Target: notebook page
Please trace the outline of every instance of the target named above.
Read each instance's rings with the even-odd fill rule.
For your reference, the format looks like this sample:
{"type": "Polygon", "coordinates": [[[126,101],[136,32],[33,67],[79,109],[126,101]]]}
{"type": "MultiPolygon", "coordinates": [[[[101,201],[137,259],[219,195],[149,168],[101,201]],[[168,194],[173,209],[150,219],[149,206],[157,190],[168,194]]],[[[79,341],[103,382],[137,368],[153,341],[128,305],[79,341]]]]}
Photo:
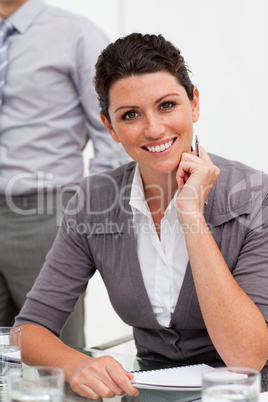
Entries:
{"type": "Polygon", "coordinates": [[[159,386],[178,387],[201,387],[202,383],[202,373],[213,368],[205,364],[197,364],[199,365],[194,365],[178,367],[163,369],[159,369],[146,371],[142,371],[134,372],[134,377],[132,381],[133,384],[142,384],[159,386]]]}

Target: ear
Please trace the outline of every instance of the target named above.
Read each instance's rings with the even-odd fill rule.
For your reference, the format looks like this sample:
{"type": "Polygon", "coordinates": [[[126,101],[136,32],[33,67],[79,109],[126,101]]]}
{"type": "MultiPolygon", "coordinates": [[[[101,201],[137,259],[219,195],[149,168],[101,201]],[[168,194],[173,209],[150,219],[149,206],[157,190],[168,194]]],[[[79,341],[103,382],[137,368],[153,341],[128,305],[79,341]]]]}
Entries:
{"type": "Polygon", "coordinates": [[[199,103],[199,92],[197,88],[198,87],[194,87],[194,96],[192,102],[191,100],[192,108],[192,120],[193,122],[197,122],[199,117],[200,108],[199,103]]]}
{"type": "Polygon", "coordinates": [[[118,137],[111,124],[106,117],[102,114],[100,114],[100,115],[102,122],[105,126],[109,133],[112,137],[115,142],[120,143],[120,139],[118,137]]]}

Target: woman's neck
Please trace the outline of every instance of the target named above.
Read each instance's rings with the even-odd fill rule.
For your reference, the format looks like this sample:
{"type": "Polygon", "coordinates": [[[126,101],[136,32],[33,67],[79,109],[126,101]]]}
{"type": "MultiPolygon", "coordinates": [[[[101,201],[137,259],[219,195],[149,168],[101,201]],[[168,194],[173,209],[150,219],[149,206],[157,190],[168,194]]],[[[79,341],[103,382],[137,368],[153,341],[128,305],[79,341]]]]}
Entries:
{"type": "Polygon", "coordinates": [[[168,206],[170,202],[173,198],[178,188],[176,177],[176,173],[172,172],[165,175],[157,175],[157,177],[154,181],[152,177],[146,183],[146,177],[145,180],[142,176],[145,197],[152,216],[157,234],[160,240],[160,233],[161,221],[168,206]]]}
{"type": "Polygon", "coordinates": [[[152,214],[157,212],[161,215],[163,215],[170,202],[173,198],[178,188],[176,177],[176,173],[172,172],[165,175],[158,175],[153,181],[151,177],[150,182],[146,182],[146,179],[142,178],[143,182],[144,190],[145,197],[152,214]]]}

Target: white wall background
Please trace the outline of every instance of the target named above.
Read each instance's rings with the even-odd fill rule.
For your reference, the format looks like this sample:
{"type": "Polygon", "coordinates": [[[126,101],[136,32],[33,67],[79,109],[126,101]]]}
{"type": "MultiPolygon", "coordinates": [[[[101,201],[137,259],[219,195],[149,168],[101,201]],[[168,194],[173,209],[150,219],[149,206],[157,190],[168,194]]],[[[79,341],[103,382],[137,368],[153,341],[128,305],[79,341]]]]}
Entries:
{"type": "MultiPolygon", "coordinates": [[[[199,122],[195,126],[195,131],[198,135],[201,143],[209,152],[216,153],[228,158],[239,160],[256,168],[268,172],[268,59],[268,0],[137,0],[133,1],[125,0],[47,0],[51,4],[83,15],[93,20],[114,40],[118,37],[132,32],[153,33],[161,33],[180,48],[193,74],[191,79],[199,87],[201,104],[201,114],[199,122]]],[[[98,277],[90,282],[87,300],[87,341],[89,346],[102,342],[115,336],[130,332],[130,328],[125,327],[112,311],[98,277]]],[[[89,147],[86,156],[91,152],[89,147]]]]}

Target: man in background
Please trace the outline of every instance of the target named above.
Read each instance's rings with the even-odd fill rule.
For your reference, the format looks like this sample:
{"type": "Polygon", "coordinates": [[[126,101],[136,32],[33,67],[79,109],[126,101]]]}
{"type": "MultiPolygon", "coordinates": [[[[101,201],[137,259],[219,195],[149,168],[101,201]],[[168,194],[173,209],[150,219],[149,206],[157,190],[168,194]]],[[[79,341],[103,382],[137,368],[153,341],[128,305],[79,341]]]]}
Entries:
{"type": "MultiPolygon", "coordinates": [[[[100,121],[97,101],[92,82],[96,60],[101,51],[109,42],[103,32],[87,19],[47,5],[41,0],[0,0],[0,181],[0,326],[11,326],[38,274],[56,235],[62,211],[77,188],[83,176],[82,152],[89,139],[92,140],[95,156],[90,165],[90,172],[94,173],[115,167],[130,160],[122,147],[112,140],[100,121]]],[[[84,347],[84,321],[83,300],[80,299],[63,331],[62,340],[73,347],[84,347]]]]}

